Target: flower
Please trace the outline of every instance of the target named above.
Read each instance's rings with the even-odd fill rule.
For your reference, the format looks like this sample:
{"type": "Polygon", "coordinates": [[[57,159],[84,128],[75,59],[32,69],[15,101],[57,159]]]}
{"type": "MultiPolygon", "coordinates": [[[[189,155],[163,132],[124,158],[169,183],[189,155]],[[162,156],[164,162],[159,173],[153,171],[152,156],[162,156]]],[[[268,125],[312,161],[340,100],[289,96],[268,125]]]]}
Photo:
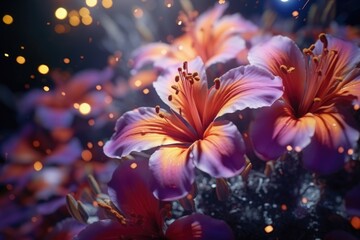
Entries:
{"type": "Polygon", "coordinates": [[[108,184],[108,190],[111,203],[107,204],[103,203],[99,205],[107,209],[113,219],[104,219],[93,223],[88,226],[78,234],[77,239],[126,239],[211,239],[215,238],[230,239],[234,239],[233,233],[228,225],[223,220],[217,220],[202,214],[193,214],[178,219],[173,222],[165,229],[164,218],[168,213],[168,204],[161,202],[155,198],[150,190],[150,185],[151,177],[148,166],[147,160],[142,159],[139,161],[130,160],[121,163],[119,167],[114,172],[112,178],[108,184]]]}
{"type": "Polygon", "coordinates": [[[262,159],[276,159],[286,151],[294,150],[298,152],[302,151],[302,157],[303,165],[308,169],[321,174],[328,174],[342,168],[346,154],[351,154],[359,136],[359,132],[355,127],[355,122],[349,110],[353,104],[359,104],[360,88],[360,73],[356,66],[360,61],[360,49],[354,45],[329,35],[320,34],[317,42],[301,52],[294,42],[287,37],[279,36],[274,37],[266,43],[256,47],[250,51],[249,56],[250,63],[261,67],[282,78],[284,86],[284,93],[281,99],[268,109],[261,110],[257,118],[253,123],[250,130],[250,134],[255,150],[262,159]]]}
{"type": "Polygon", "coordinates": [[[154,194],[162,200],[174,200],[185,196],[189,192],[194,181],[194,171],[196,167],[216,178],[231,177],[241,172],[243,168],[245,160],[244,156],[245,148],[243,140],[236,126],[231,122],[219,119],[222,115],[247,108],[255,108],[271,105],[282,93],[282,85],[280,79],[275,77],[263,70],[254,66],[242,66],[231,70],[221,77],[214,80],[215,84],[209,89],[204,65],[200,58],[198,58],[189,63],[185,62],[182,68],[171,68],[167,75],[161,76],[154,84],[155,89],[162,100],[171,108],[169,113],[157,106],[157,108],[143,107],[127,112],[118,119],[113,137],[104,145],[104,151],[107,156],[120,158],[129,154],[133,151],[140,151],[155,149],[150,158],[149,164],[152,172],[155,177],[154,194]],[[192,74],[189,69],[198,70],[192,74]]]}
{"type": "Polygon", "coordinates": [[[134,71],[132,71],[137,73],[132,77],[133,81],[141,81],[143,85],[153,82],[163,69],[173,66],[181,65],[185,61],[190,61],[200,56],[207,69],[215,63],[226,63],[233,59],[247,60],[243,56],[247,54],[246,39],[258,32],[258,27],[251,22],[245,19],[239,14],[223,15],[229,4],[219,4],[200,15],[194,21],[193,16],[180,15],[179,19],[185,24],[185,33],[173,40],[170,44],[161,42],[154,43],[150,43],[136,49],[132,54],[134,71]],[[156,69],[150,70],[144,70],[137,72],[140,69],[150,63],[154,65],[156,69]],[[146,75],[141,73],[145,71],[146,75]]]}

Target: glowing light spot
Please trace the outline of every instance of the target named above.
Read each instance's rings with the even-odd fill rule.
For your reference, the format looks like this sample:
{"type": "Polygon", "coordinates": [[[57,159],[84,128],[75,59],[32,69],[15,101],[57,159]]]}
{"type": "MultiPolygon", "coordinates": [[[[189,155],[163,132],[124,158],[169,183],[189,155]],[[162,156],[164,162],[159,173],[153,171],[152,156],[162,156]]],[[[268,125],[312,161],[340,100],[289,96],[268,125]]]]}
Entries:
{"type": "Polygon", "coordinates": [[[354,228],[357,230],[360,230],[360,217],[355,216],[351,218],[351,224],[353,227],[354,228]]]}
{"type": "Polygon", "coordinates": [[[279,0],[282,2],[288,2],[290,0],[279,0]]]}
{"type": "Polygon", "coordinates": [[[99,142],[97,143],[99,147],[102,147],[104,144],[104,142],[100,140],[101,141],[97,141],[99,142]]]}
{"type": "Polygon", "coordinates": [[[48,155],[52,153],[52,150],[50,149],[46,149],[45,152],[47,155],[48,155]]]}
{"type": "Polygon", "coordinates": [[[144,88],[146,89],[143,89],[143,93],[146,95],[149,94],[150,90],[148,88],[144,88]]]}
{"type": "Polygon", "coordinates": [[[297,152],[301,152],[302,148],[301,150],[301,147],[297,146],[293,149],[297,152]]]}
{"type": "Polygon", "coordinates": [[[269,225],[267,225],[264,229],[264,230],[266,233],[270,233],[273,232],[274,228],[273,230],[273,226],[269,225]]]}
{"type": "Polygon", "coordinates": [[[79,25],[80,23],[80,18],[77,16],[71,16],[69,19],[69,21],[70,25],[75,27],[79,25]]]}
{"type": "Polygon", "coordinates": [[[83,24],[88,26],[89,24],[90,26],[93,21],[92,17],[89,15],[82,17],[81,21],[82,21],[83,24]]]}
{"type": "Polygon", "coordinates": [[[295,11],[292,12],[292,16],[294,17],[298,17],[299,16],[299,12],[295,10],[295,11]]]}
{"type": "Polygon", "coordinates": [[[3,19],[2,19],[5,24],[9,25],[13,23],[13,17],[10,15],[7,14],[3,16],[3,19]]]}
{"type": "Polygon", "coordinates": [[[286,204],[282,204],[281,206],[281,210],[286,211],[288,209],[286,204]]]}
{"type": "Polygon", "coordinates": [[[66,32],[67,31],[66,27],[62,24],[56,24],[54,28],[54,31],[59,34],[62,34],[66,32]]]}
{"type": "Polygon", "coordinates": [[[8,53],[4,53],[5,58],[6,57],[9,57],[9,54],[8,53]]]}
{"type": "Polygon", "coordinates": [[[112,7],[113,5],[113,1],[111,0],[102,0],[102,6],[107,9],[112,7]]]}
{"type": "Polygon", "coordinates": [[[104,102],[107,104],[110,104],[112,101],[112,97],[111,96],[107,96],[104,98],[104,102]]]}
{"type": "Polygon", "coordinates": [[[69,64],[70,63],[70,59],[68,58],[64,58],[63,61],[65,64],[69,64]]]}
{"type": "Polygon", "coordinates": [[[49,67],[47,65],[43,64],[42,64],[38,66],[38,72],[45,75],[46,74],[49,72],[49,67]]]}
{"type": "Polygon", "coordinates": [[[143,10],[140,8],[135,8],[133,11],[133,13],[134,17],[139,18],[141,18],[143,15],[143,10]]]}
{"type": "Polygon", "coordinates": [[[360,109],[360,105],[359,104],[355,104],[354,107],[355,112],[356,111],[360,109]]]}
{"type": "Polygon", "coordinates": [[[33,165],[33,169],[34,167],[35,171],[39,171],[43,168],[43,164],[39,161],[36,161],[33,165]]]}
{"type": "Polygon", "coordinates": [[[110,119],[114,118],[114,114],[113,113],[109,113],[109,115],[108,115],[110,119]]]}
{"type": "Polygon", "coordinates": [[[97,0],[86,0],[86,5],[89,7],[93,7],[97,5],[97,0]]]}
{"type": "Polygon", "coordinates": [[[136,80],[134,83],[135,87],[140,87],[142,85],[142,81],[140,80],[136,80]]]}
{"type": "Polygon", "coordinates": [[[308,199],[305,197],[304,196],[301,200],[301,201],[303,204],[307,204],[308,203],[308,199]]]}
{"type": "Polygon", "coordinates": [[[89,142],[88,141],[87,146],[90,150],[91,149],[93,148],[93,143],[89,142]]]}
{"type": "Polygon", "coordinates": [[[75,109],[79,109],[80,105],[78,103],[74,103],[73,106],[75,109]]]}
{"type": "Polygon", "coordinates": [[[221,4],[225,4],[226,2],[226,0],[219,0],[218,3],[221,4]]]}
{"type": "Polygon", "coordinates": [[[46,93],[47,92],[51,89],[47,86],[44,86],[43,89],[46,93]]]}
{"type": "Polygon", "coordinates": [[[67,10],[65,8],[61,7],[59,7],[55,12],[55,16],[57,19],[62,20],[66,18],[68,14],[67,10]]]}
{"type": "Polygon", "coordinates": [[[25,59],[23,56],[19,56],[16,58],[16,62],[20,64],[24,64],[26,60],[25,59]]]}
{"type": "Polygon", "coordinates": [[[286,147],[287,151],[292,151],[293,149],[291,145],[287,145],[286,147]]]}
{"type": "Polygon", "coordinates": [[[165,0],[164,3],[164,4],[167,8],[171,8],[172,7],[174,3],[173,0],[165,0]]]}
{"type": "Polygon", "coordinates": [[[338,151],[339,153],[343,153],[344,151],[344,149],[341,145],[339,148],[338,146],[338,151]]]}
{"type": "Polygon", "coordinates": [[[184,45],[179,45],[178,48],[178,50],[182,51],[184,47],[182,46],[184,45]]]}
{"type": "Polygon", "coordinates": [[[348,155],[352,155],[354,152],[354,150],[350,148],[351,149],[348,149],[347,153],[348,155]]]}
{"type": "Polygon", "coordinates": [[[130,166],[130,168],[135,169],[137,168],[137,163],[132,163],[130,166]]]}
{"type": "Polygon", "coordinates": [[[64,96],[67,94],[65,92],[61,92],[61,95],[64,96]]]}
{"type": "Polygon", "coordinates": [[[101,85],[97,85],[96,88],[96,90],[100,91],[102,88],[102,86],[101,85]]]}
{"type": "Polygon", "coordinates": [[[32,144],[34,147],[39,147],[40,146],[40,142],[38,140],[34,140],[32,144]]]}
{"type": "Polygon", "coordinates": [[[83,150],[81,154],[82,159],[87,162],[91,160],[92,158],[92,153],[88,150],[83,150]]]}
{"type": "Polygon", "coordinates": [[[90,10],[88,8],[84,7],[82,7],[79,11],[79,15],[83,17],[86,16],[90,15],[90,10]]]}
{"type": "Polygon", "coordinates": [[[90,113],[91,111],[91,106],[87,103],[81,103],[79,106],[79,112],[84,115],[86,115],[90,113]]]}
{"type": "Polygon", "coordinates": [[[180,25],[178,26],[182,25],[182,21],[180,20],[178,20],[177,25],[180,25]]]}
{"type": "Polygon", "coordinates": [[[95,120],[94,119],[90,119],[88,122],[89,126],[94,126],[95,124],[95,120]]]}

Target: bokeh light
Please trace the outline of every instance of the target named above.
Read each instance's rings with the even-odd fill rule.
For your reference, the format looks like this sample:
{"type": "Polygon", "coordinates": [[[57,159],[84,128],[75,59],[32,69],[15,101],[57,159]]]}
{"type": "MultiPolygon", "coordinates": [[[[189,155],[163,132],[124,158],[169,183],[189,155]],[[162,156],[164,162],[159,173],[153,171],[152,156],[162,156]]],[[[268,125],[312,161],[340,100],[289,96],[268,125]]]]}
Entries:
{"type": "Polygon", "coordinates": [[[7,15],[4,15],[2,19],[5,24],[9,25],[13,23],[13,17],[11,15],[5,14],[7,15]]]}
{"type": "Polygon", "coordinates": [[[46,74],[49,72],[49,67],[47,65],[43,64],[42,64],[38,66],[38,72],[45,75],[46,74]]]}
{"type": "Polygon", "coordinates": [[[81,103],[79,106],[79,112],[84,115],[86,115],[90,113],[91,111],[91,106],[87,103],[81,103]]]}
{"type": "Polygon", "coordinates": [[[55,14],[56,18],[59,18],[57,19],[62,20],[66,18],[68,13],[66,9],[62,7],[61,7],[57,9],[56,8],[55,14]]]}

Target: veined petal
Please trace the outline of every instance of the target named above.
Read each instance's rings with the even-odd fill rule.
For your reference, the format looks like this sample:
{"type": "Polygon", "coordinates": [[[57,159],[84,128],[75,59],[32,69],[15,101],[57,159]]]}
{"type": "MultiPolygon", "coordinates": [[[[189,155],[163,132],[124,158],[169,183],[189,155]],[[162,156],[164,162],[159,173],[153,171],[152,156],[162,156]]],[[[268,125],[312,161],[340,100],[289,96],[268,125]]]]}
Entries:
{"type": "Polygon", "coordinates": [[[133,69],[139,69],[143,66],[148,63],[152,63],[163,57],[165,57],[171,49],[171,46],[168,44],[158,42],[160,43],[153,43],[147,44],[137,49],[132,53],[132,57],[134,61],[133,69]]]}
{"type": "Polygon", "coordinates": [[[182,217],[174,221],[168,228],[166,232],[166,238],[173,240],[178,240],[189,239],[187,240],[196,239],[221,239],[226,240],[235,239],[233,233],[231,229],[224,221],[215,219],[205,215],[197,213],[191,215],[182,217]]]}
{"type": "Polygon", "coordinates": [[[188,68],[191,73],[198,72],[199,81],[194,80],[188,81],[190,80],[180,79],[177,83],[174,78],[179,75],[178,67],[183,67],[178,65],[176,68],[170,68],[168,72],[157,79],[153,84],[160,98],[174,111],[181,114],[195,129],[199,130],[204,108],[204,104],[208,89],[207,86],[207,80],[204,65],[200,57],[188,62],[188,68]],[[171,94],[171,100],[168,99],[171,94]]]}
{"type": "Polygon", "coordinates": [[[192,134],[183,123],[178,120],[174,115],[171,115],[160,109],[165,117],[163,118],[159,116],[154,108],[142,107],[137,109],[127,112],[118,119],[115,128],[115,132],[109,141],[105,143],[104,150],[105,154],[110,157],[118,157],[120,158],[129,154],[133,151],[141,151],[164,145],[175,144],[185,144],[188,142],[192,142],[192,134]]]}
{"type": "Polygon", "coordinates": [[[295,43],[289,38],[281,36],[275,36],[269,40],[252,48],[249,52],[248,58],[250,63],[266,69],[276,76],[278,76],[283,80],[283,84],[286,90],[284,93],[284,98],[289,101],[292,106],[297,107],[301,102],[305,90],[306,70],[306,63],[303,54],[295,43]],[[281,69],[282,64],[285,68],[281,69]],[[285,70],[289,70],[289,72],[285,70]]]}
{"type": "MultiPolygon", "coordinates": [[[[327,34],[326,33],[327,45],[327,50],[333,50],[337,51],[337,57],[338,57],[333,74],[335,78],[336,77],[343,77],[353,69],[354,69],[360,61],[360,48],[351,42],[349,41],[345,41],[327,34]]],[[[313,50],[314,54],[318,55],[322,54],[323,47],[323,43],[319,40],[315,44],[315,49],[313,50]]]]}
{"type": "MultiPolygon", "coordinates": [[[[136,161],[130,160],[122,162],[118,168],[113,173],[112,178],[108,184],[108,190],[111,201],[125,214],[125,217],[131,221],[134,216],[141,216],[143,222],[142,226],[147,232],[155,234],[162,231],[163,221],[160,210],[160,204],[159,200],[155,198],[150,188],[151,174],[149,170],[149,163],[147,159],[140,159],[137,157],[136,161]]],[[[138,219],[134,219],[134,223],[138,221],[138,219]]]]}
{"type": "Polygon", "coordinates": [[[339,112],[333,112],[329,113],[315,114],[316,126],[315,133],[309,145],[303,151],[303,164],[308,169],[321,174],[328,174],[337,171],[343,166],[346,154],[355,146],[359,136],[359,132],[354,128],[345,119],[348,121],[352,117],[339,112]]]}
{"type": "Polygon", "coordinates": [[[195,142],[192,148],[193,159],[196,167],[214,177],[232,177],[241,172],[245,164],[245,144],[241,135],[234,124],[228,121],[216,121],[210,125],[204,134],[204,138],[195,142]]]}
{"type": "Polygon", "coordinates": [[[343,81],[345,82],[339,91],[339,95],[344,98],[346,97],[351,99],[354,104],[360,104],[360,69],[356,68],[349,73],[343,81]]]}
{"type": "Polygon", "coordinates": [[[163,147],[156,151],[152,154],[149,161],[149,165],[154,177],[154,195],[158,198],[162,200],[176,200],[181,198],[187,195],[187,193],[191,190],[191,186],[194,181],[194,165],[190,155],[190,151],[187,147],[173,146],[166,146],[168,147],[163,147]]]}
{"type": "Polygon", "coordinates": [[[311,114],[306,115],[301,118],[296,118],[291,114],[291,110],[283,103],[277,102],[270,107],[259,110],[258,114],[250,127],[250,138],[252,141],[255,152],[261,158],[265,160],[274,160],[281,156],[286,150],[294,150],[299,151],[309,144],[314,133],[315,129],[315,120],[311,114]]]}
{"type": "Polygon", "coordinates": [[[141,226],[131,226],[123,225],[116,221],[106,220],[102,220],[97,222],[96,222],[89,225],[80,232],[75,238],[77,240],[109,240],[120,239],[123,237],[133,239],[145,240],[149,238],[150,235],[143,230],[141,226]]]}
{"type": "Polygon", "coordinates": [[[223,63],[229,60],[234,59],[235,59],[240,52],[245,49],[245,42],[241,37],[237,36],[233,36],[223,40],[218,41],[215,43],[213,55],[207,60],[205,64],[206,68],[207,68],[213,64],[218,63],[223,63]]]}
{"type": "Polygon", "coordinates": [[[247,108],[257,108],[270,105],[276,101],[283,93],[282,88],[281,79],[273,76],[273,75],[265,70],[255,66],[241,66],[231,70],[224,74],[220,79],[220,86],[217,90],[214,86],[210,90],[207,104],[206,115],[206,123],[212,121],[213,119],[223,115],[226,113],[230,113],[247,108]]]}

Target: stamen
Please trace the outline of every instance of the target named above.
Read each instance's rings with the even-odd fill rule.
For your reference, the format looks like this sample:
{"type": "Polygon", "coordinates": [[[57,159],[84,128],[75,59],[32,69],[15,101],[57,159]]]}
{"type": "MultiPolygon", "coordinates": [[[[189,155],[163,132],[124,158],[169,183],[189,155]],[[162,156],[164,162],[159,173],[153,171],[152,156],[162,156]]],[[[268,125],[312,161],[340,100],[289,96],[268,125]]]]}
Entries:
{"type": "Polygon", "coordinates": [[[312,58],[315,64],[319,64],[319,60],[320,61],[318,57],[314,57],[312,58]]]}
{"type": "Polygon", "coordinates": [[[319,36],[320,41],[324,44],[323,45],[324,49],[327,49],[328,45],[328,41],[326,37],[325,33],[321,33],[319,36]]]}
{"type": "Polygon", "coordinates": [[[158,116],[161,118],[165,118],[165,117],[162,113],[158,113],[158,116]]]}
{"type": "Polygon", "coordinates": [[[179,93],[179,89],[178,86],[174,85],[173,85],[170,87],[176,91],[175,94],[177,95],[179,93]]]}
{"type": "Polygon", "coordinates": [[[288,73],[288,68],[284,65],[280,65],[280,70],[284,73],[288,73]]]}
{"type": "Polygon", "coordinates": [[[189,62],[185,61],[183,63],[183,68],[187,73],[188,71],[188,63],[189,62]]]}
{"type": "Polygon", "coordinates": [[[179,82],[180,78],[180,76],[178,75],[176,76],[175,77],[175,82],[179,82]]]}
{"type": "Polygon", "coordinates": [[[217,77],[214,81],[215,85],[215,89],[218,90],[220,87],[220,79],[218,78],[217,77]]]}
{"type": "Polygon", "coordinates": [[[334,79],[341,82],[342,81],[345,79],[343,77],[339,77],[335,76],[334,79]]]}
{"type": "Polygon", "coordinates": [[[316,102],[320,102],[321,100],[321,98],[317,97],[315,97],[313,101],[316,102]]]}
{"type": "Polygon", "coordinates": [[[309,56],[312,55],[313,55],[313,54],[312,50],[308,49],[309,48],[304,48],[303,51],[304,54],[309,56]]]}
{"type": "Polygon", "coordinates": [[[97,201],[98,206],[102,207],[105,210],[114,216],[115,216],[115,217],[121,224],[125,225],[126,223],[126,218],[122,215],[115,209],[110,205],[104,202],[97,201]]]}
{"type": "Polygon", "coordinates": [[[169,95],[168,98],[169,101],[172,101],[172,95],[169,95]]]}
{"type": "Polygon", "coordinates": [[[313,51],[315,49],[315,45],[313,44],[312,43],[308,49],[311,51],[313,51]]]}
{"type": "Polygon", "coordinates": [[[287,71],[287,73],[291,73],[296,69],[294,67],[290,67],[287,71]]]}
{"type": "Polygon", "coordinates": [[[158,115],[160,111],[160,106],[158,105],[156,105],[155,110],[158,115]]]}

